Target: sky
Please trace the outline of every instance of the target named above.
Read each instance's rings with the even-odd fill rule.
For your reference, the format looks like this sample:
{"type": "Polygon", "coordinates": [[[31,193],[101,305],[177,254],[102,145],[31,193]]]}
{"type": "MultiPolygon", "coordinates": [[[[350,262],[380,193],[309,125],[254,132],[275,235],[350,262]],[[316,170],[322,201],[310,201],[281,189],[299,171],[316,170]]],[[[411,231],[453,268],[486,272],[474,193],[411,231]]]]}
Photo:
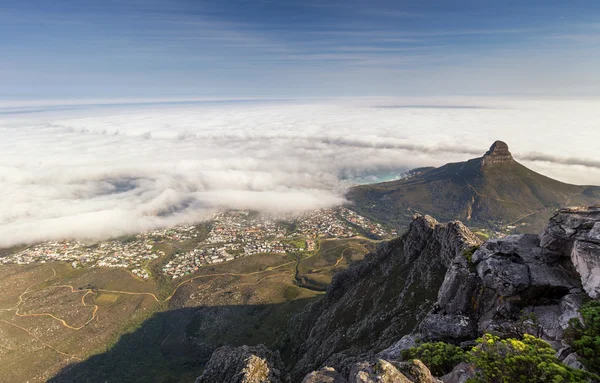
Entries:
{"type": "Polygon", "coordinates": [[[296,98],[459,95],[541,97],[594,97],[600,94],[600,2],[593,0],[493,0],[409,0],[189,0],[136,0],[108,1],[72,0],[0,0],[0,100],[169,99],[202,98],[254,99],[259,98],[296,98]]]}

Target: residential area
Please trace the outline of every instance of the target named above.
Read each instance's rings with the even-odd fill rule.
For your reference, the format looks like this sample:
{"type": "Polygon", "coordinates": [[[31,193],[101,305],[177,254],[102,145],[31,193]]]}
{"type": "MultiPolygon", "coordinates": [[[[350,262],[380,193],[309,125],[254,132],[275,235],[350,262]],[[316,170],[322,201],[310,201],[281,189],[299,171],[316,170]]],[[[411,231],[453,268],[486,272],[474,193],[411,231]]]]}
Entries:
{"type": "Polygon", "coordinates": [[[147,267],[150,261],[167,255],[157,244],[173,244],[174,252],[162,266],[162,273],[174,279],[194,272],[204,265],[226,262],[245,256],[256,254],[283,254],[315,250],[319,239],[332,238],[347,238],[366,234],[387,239],[396,233],[342,206],[332,209],[322,209],[294,216],[282,217],[273,217],[243,210],[228,211],[215,214],[207,220],[210,230],[207,235],[201,235],[198,224],[180,225],[172,228],[155,230],[126,238],[103,241],[95,244],[87,244],[73,240],[51,241],[31,246],[7,256],[0,258],[0,264],[18,264],[43,263],[57,261],[68,262],[74,267],[107,267],[127,269],[138,277],[146,279],[151,277],[147,267]],[[183,250],[178,244],[193,243],[193,248],[183,250]]]}

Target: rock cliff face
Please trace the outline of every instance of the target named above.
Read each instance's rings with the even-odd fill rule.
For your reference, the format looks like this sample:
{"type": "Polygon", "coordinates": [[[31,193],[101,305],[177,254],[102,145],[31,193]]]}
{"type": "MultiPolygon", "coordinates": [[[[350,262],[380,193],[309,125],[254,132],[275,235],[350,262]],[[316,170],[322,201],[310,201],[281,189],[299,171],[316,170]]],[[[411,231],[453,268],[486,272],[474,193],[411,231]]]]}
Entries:
{"type": "Polygon", "coordinates": [[[599,290],[600,241],[594,239],[595,228],[600,226],[600,209],[596,208],[562,209],[551,219],[541,236],[527,235],[510,236],[486,242],[470,257],[456,257],[448,271],[439,292],[437,301],[432,311],[418,327],[424,339],[458,342],[471,339],[486,331],[495,331],[509,335],[517,335],[524,331],[533,332],[558,346],[570,319],[577,316],[577,311],[586,295],[595,298],[599,290]],[[535,319],[523,319],[532,313],[535,319]]]}
{"type": "MultiPolygon", "coordinates": [[[[518,336],[526,332],[542,337],[554,345],[560,358],[573,365],[577,363],[575,355],[562,345],[561,339],[569,320],[576,316],[583,300],[600,297],[600,207],[561,209],[550,221],[541,235],[517,235],[488,241],[483,244],[460,222],[441,224],[427,216],[416,216],[408,231],[402,237],[383,245],[375,252],[335,277],[326,294],[321,300],[311,304],[289,321],[287,334],[281,342],[281,350],[291,372],[291,381],[308,383],[327,382],[342,383],[371,382],[437,382],[425,367],[418,363],[410,365],[398,361],[401,351],[414,345],[415,339],[459,343],[473,340],[484,332],[492,331],[511,336],[518,336]]],[[[215,381],[234,382],[251,382],[255,380],[226,380],[225,376],[240,377],[240,371],[269,371],[267,382],[284,382],[278,355],[262,349],[255,351],[246,348],[242,351],[220,349],[215,352],[205,374],[221,373],[215,381]],[[250,354],[257,356],[263,363],[250,358],[250,354]]],[[[454,372],[449,381],[463,381],[472,373],[466,365],[454,372]]]]}
{"type": "Polygon", "coordinates": [[[362,261],[335,276],[325,296],[320,300],[310,305],[301,313],[290,320],[286,339],[282,343],[285,359],[293,364],[292,377],[294,381],[299,381],[308,373],[325,365],[341,371],[354,361],[365,360],[394,343],[397,339],[415,330],[420,322],[431,309],[448,268],[452,260],[480,243],[479,239],[458,221],[443,225],[429,216],[417,216],[404,236],[388,243],[362,261]]]}

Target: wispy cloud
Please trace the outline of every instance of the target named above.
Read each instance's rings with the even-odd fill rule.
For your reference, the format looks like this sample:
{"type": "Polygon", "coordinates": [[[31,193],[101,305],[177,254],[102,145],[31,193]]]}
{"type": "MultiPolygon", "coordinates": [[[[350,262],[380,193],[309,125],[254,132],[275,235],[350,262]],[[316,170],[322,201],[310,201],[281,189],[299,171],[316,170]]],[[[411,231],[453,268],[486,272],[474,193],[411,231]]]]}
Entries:
{"type": "Polygon", "coordinates": [[[600,52],[597,42],[597,25],[590,16],[596,8],[590,4],[590,13],[559,2],[540,9],[526,5],[493,6],[486,3],[459,2],[450,6],[440,3],[375,1],[367,4],[355,1],[274,1],[172,2],[157,1],[87,2],[50,4],[45,0],[14,3],[0,9],[0,35],[12,37],[0,40],[0,84],[0,97],[126,97],[176,95],[180,97],[226,95],[235,97],[241,94],[314,96],[414,94],[415,90],[432,94],[529,94],[533,88],[544,88],[539,93],[561,94],[568,91],[577,94],[597,93],[590,84],[589,75],[597,77],[600,52]],[[522,81],[540,77],[540,73],[556,73],[552,80],[522,81]],[[583,57],[587,60],[548,60],[558,57],[583,57]]]}
{"type": "Polygon", "coordinates": [[[535,161],[546,162],[554,164],[565,165],[576,165],[600,169],[600,160],[588,159],[584,158],[572,157],[563,157],[559,156],[540,153],[528,153],[520,155],[520,159],[527,161],[535,161]]]}

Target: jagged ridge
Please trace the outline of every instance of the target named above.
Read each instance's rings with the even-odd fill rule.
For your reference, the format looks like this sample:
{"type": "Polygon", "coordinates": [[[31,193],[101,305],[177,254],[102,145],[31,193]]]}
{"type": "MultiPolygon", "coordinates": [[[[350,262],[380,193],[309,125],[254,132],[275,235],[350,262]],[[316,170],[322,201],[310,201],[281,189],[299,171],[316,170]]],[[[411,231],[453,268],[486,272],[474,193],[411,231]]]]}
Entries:
{"type": "Polygon", "coordinates": [[[413,331],[432,306],[451,259],[481,242],[461,222],[454,222],[444,225],[429,216],[416,216],[409,230],[404,236],[385,245],[361,262],[335,276],[324,298],[312,304],[289,322],[287,336],[281,347],[286,350],[285,359],[295,364],[291,375],[296,381],[307,373],[325,364],[332,367],[341,368],[353,360],[368,358],[374,351],[386,348],[403,335],[413,331]]]}

